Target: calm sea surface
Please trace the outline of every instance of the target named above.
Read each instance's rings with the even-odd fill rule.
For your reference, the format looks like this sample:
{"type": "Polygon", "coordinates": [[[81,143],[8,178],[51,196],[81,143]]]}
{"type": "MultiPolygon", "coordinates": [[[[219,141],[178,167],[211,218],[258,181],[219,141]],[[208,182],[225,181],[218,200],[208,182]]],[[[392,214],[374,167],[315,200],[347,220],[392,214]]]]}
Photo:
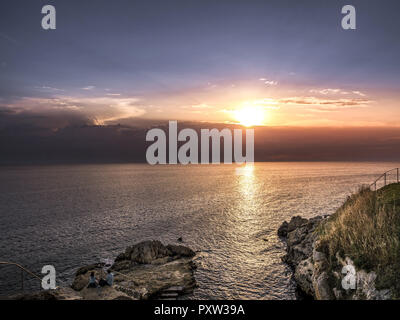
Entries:
{"type": "MultiPolygon", "coordinates": [[[[333,213],[348,195],[362,184],[370,183],[384,171],[399,166],[399,163],[257,163],[253,166],[241,167],[233,165],[195,166],[155,166],[131,164],[119,165],[87,165],[20,167],[0,167],[0,260],[17,262],[40,274],[42,265],[51,264],[56,267],[59,283],[70,283],[77,268],[86,264],[97,262],[104,258],[113,258],[127,246],[143,240],[158,239],[165,243],[176,243],[178,237],[183,237],[184,244],[199,252],[196,259],[199,266],[196,275],[198,286],[191,298],[232,299],[294,299],[294,287],[290,279],[291,272],[281,261],[285,247],[275,233],[281,223],[295,215],[307,217],[333,213]]],[[[20,289],[20,273],[11,267],[0,267],[0,294],[5,295],[20,289]]]]}

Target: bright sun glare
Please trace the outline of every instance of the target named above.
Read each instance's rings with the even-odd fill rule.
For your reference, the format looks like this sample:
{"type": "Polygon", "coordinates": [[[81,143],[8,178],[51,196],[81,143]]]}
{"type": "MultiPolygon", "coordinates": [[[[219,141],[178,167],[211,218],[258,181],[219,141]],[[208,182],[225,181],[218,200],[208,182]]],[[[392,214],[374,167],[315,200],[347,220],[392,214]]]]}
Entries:
{"type": "Polygon", "coordinates": [[[248,106],[250,107],[245,107],[241,109],[236,110],[234,113],[235,120],[239,122],[242,125],[248,127],[259,125],[264,125],[265,111],[263,108],[255,106],[248,106]]]}

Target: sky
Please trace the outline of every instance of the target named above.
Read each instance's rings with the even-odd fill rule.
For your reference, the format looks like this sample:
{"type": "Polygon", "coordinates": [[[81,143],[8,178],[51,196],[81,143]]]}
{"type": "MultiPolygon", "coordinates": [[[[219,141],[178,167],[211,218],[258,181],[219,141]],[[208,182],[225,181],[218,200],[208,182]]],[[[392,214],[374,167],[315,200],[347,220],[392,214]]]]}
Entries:
{"type": "Polygon", "coordinates": [[[53,0],[42,1],[2,0],[0,4],[0,137],[6,142],[12,137],[25,135],[26,141],[42,135],[56,134],[75,127],[97,125],[106,126],[121,125],[131,127],[167,120],[214,123],[259,125],[267,127],[292,128],[395,128],[399,127],[400,67],[399,19],[400,5],[399,1],[283,0],[220,0],[216,1],[192,0],[135,1],[131,0],[53,0]],[[47,4],[55,5],[57,16],[57,30],[41,29],[41,7],[47,4]],[[357,30],[341,29],[341,7],[350,3],[356,8],[357,30]]]}

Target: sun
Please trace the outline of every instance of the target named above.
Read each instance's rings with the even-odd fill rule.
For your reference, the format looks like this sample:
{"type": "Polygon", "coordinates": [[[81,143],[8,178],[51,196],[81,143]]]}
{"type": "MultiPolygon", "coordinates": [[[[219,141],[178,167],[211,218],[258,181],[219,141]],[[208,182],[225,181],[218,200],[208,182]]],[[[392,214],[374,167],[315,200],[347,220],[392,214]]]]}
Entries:
{"type": "Polygon", "coordinates": [[[247,106],[240,109],[234,111],[234,116],[235,120],[239,122],[242,125],[248,127],[260,125],[264,124],[265,115],[265,111],[263,108],[256,106],[247,106]]]}

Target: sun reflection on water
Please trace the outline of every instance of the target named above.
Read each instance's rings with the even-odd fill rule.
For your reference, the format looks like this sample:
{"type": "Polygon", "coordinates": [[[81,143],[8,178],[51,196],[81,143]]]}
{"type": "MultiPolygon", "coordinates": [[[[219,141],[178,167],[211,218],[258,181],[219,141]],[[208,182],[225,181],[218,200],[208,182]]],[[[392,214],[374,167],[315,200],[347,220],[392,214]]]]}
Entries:
{"type": "Polygon", "coordinates": [[[241,199],[245,201],[244,205],[249,206],[247,205],[252,205],[253,198],[256,190],[255,178],[254,169],[254,165],[250,164],[252,165],[247,164],[247,165],[237,168],[236,169],[236,173],[239,177],[240,175],[239,186],[239,190],[241,195],[242,195],[241,199]]]}
{"type": "Polygon", "coordinates": [[[254,165],[245,165],[235,168],[236,182],[232,191],[235,201],[231,203],[230,209],[227,213],[228,218],[224,223],[227,240],[225,244],[231,255],[225,256],[224,267],[220,272],[219,277],[224,283],[230,284],[235,283],[235,278],[238,277],[242,280],[230,287],[229,293],[224,293],[231,298],[245,297],[244,292],[250,292],[258,290],[248,284],[252,283],[251,279],[255,277],[263,278],[266,276],[258,272],[264,268],[260,264],[266,265],[260,258],[259,250],[265,249],[265,243],[256,237],[256,233],[258,233],[260,228],[258,216],[262,213],[262,202],[260,202],[260,185],[257,170],[254,165]]]}

